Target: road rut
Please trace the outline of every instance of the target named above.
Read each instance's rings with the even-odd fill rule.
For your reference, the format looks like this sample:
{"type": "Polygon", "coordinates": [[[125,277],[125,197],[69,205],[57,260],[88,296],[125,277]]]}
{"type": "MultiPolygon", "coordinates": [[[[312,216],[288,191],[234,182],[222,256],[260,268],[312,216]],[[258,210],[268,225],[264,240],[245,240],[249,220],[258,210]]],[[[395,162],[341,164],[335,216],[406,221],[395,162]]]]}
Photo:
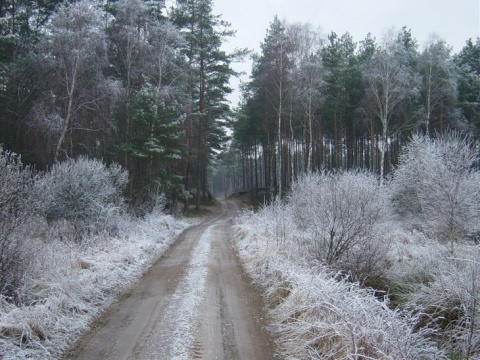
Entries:
{"type": "Polygon", "coordinates": [[[67,355],[65,359],[210,359],[274,359],[273,341],[266,330],[262,310],[262,302],[258,292],[242,269],[234,249],[230,235],[232,220],[238,212],[238,204],[228,200],[220,200],[214,212],[201,223],[186,230],[175,243],[144,276],[138,283],[133,286],[94,324],[92,328],[67,355]]]}

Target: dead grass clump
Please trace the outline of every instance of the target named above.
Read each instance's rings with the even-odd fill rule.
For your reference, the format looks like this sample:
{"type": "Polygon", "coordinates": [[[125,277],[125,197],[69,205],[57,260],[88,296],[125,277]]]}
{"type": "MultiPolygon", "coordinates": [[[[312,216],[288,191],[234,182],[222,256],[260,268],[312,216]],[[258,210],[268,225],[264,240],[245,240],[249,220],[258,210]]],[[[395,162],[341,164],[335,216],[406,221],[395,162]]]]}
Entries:
{"type": "Polygon", "coordinates": [[[269,308],[273,309],[277,307],[290,295],[291,291],[288,285],[289,284],[281,284],[281,285],[273,290],[274,291],[270,290],[271,294],[268,294],[267,296],[268,302],[267,300],[268,306],[269,308]]]}

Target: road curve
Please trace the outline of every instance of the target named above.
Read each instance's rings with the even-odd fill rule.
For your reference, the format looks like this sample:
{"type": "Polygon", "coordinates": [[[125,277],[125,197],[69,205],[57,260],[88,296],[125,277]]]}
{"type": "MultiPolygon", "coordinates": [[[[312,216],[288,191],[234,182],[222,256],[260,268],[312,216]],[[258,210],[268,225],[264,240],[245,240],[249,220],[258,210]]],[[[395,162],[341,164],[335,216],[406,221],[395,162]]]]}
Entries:
{"type": "Polygon", "coordinates": [[[186,230],[175,243],[139,281],[133,286],[93,325],[91,330],[65,355],[65,359],[103,360],[136,359],[243,359],[274,359],[274,348],[272,340],[265,329],[260,295],[243,271],[234,250],[230,235],[232,220],[238,212],[238,204],[228,200],[219,200],[219,205],[211,215],[201,223],[186,230]]]}

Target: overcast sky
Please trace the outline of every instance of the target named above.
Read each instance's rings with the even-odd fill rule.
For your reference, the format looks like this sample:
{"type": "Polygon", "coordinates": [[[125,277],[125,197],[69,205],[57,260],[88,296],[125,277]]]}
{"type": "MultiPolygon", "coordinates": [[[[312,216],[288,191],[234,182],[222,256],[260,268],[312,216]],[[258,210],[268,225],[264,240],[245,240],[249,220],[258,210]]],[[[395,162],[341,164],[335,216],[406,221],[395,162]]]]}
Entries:
{"type": "MultiPolygon", "coordinates": [[[[275,15],[292,23],[299,22],[312,24],[315,28],[319,26],[325,36],[333,31],[340,35],[348,31],[356,42],[363,40],[369,32],[379,40],[386,29],[394,27],[399,31],[404,25],[411,30],[421,47],[433,32],[444,39],[452,47],[455,53],[460,51],[469,38],[475,39],[480,36],[480,0],[292,0],[213,0],[214,4],[213,12],[232,24],[232,29],[237,31],[236,37],[231,39],[225,46],[226,51],[235,48],[247,48],[259,51],[261,43],[264,39],[268,28],[275,15]]],[[[248,62],[244,64],[237,64],[233,67],[239,71],[249,71],[252,63],[248,62]]],[[[229,99],[236,105],[239,95],[237,90],[229,99]]],[[[238,88],[238,81],[232,81],[232,87],[238,88]]],[[[243,77],[244,81],[249,78],[243,77]]]]}

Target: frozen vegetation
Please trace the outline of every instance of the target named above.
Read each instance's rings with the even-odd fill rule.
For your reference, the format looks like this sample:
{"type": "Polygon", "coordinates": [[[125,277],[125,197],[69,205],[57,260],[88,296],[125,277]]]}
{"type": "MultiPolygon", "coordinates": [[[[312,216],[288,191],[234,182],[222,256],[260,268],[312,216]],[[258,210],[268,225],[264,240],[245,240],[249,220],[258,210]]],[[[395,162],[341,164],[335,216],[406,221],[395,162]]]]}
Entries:
{"type": "Polygon", "coordinates": [[[297,180],[286,198],[263,207],[258,212],[246,211],[235,222],[237,246],[248,272],[264,289],[282,357],[289,359],[313,358],[318,359],[475,359],[480,357],[480,249],[474,238],[478,235],[480,220],[480,179],[476,164],[478,155],[473,144],[458,134],[452,133],[434,139],[416,134],[403,151],[400,163],[390,181],[380,186],[377,177],[364,171],[329,172],[325,171],[307,175],[297,180]]]}
{"type": "MultiPolygon", "coordinates": [[[[263,287],[273,331],[277,334],[279,355],[286,359],[476,359],[480,357],[480,249],[478,243],[480,216],[480,184],[478,151],[468,139],[455,132],[433,138],[416,134],[403,149],[399,164],[389,179],[382,185],[377,176],[366,171],[324,171],[306,174],[294,182],[288,195],[256,211],[246,211],[236,220],[235,229],[238,250],[251,277],[263,287]]],[[[23,165],[19,156],[7,151],[0,156],[0,332],[0,357],[4,359],[58,359],[99,314],[104,310],[157,259],[188,224],[162,213],[162,198],[153,196],[151,204],[141,217],[130,216],[122,195],[129,175],[120,167],[81,157],[55,164],[48,173],[38,173],[23,165]]],[[[179,323],[184,334],[173,345],[181,359],[192,340],[189,325],[204,289],[205,263],[210,251],[209,243],[202,238],[178,294],[178,307],[171,310],[171,323],[179,323]]]]}
{"type": "Polygon", "coordinates": [[[34,176],[32,171],[22,165],[19,157],[6,151],[0,159],[0,208],[2,220],[0,230],[1,289],[0,302],[0,359],[57,359],[101,312],[105,310],[121,292],[138,279],[169,246],[180,232],[189,224],[166,215],[161,210],[161,202],[139,219],[128,214],[121,196],[121,190],[126,183],[127,175],[119,166],[105,167],[101,162],[82,158],[57,164],[47,174],[34,176]]]}

